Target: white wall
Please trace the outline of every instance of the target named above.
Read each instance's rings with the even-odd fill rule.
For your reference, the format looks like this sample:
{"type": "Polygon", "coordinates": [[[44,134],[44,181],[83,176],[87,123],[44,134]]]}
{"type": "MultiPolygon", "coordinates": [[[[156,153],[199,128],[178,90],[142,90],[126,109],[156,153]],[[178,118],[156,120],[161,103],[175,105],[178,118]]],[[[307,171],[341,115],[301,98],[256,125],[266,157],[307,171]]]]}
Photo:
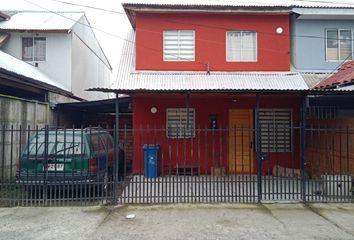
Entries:
{"type": "Polygon", "coordinates": [[[90,27],[87,27],[88,23],[85,17],[79,20],[83,24],[77,23],[74,27],[72,33],[72,89],[74,93],[80,97],[90,100],[104,99],[108,98],[108,94],[96,92],[91,92],[85,91],[85,89],[97,87],[110,87],[110,72],[109,65],[90,27]]]}
{"type": "MultiPolygon", "coordinates": [[[[42,62],[38,62],[38,67],[41,71],[45,73],[54,80],[61,84],[68,89],[72,90],[71,77],[71,39],[70,34],[62,33],[39,33],[38,35],[34,33],[11,33],[11,36],[9,40],[2,49],[5,52],[19,59],[22,59],[22,37],[46,37],[46,61],[42,62]]],[[[28,62],[30,63],[34,65],[34,62],[28,62]]]]}
{"type": "MultiPolygon", "coordinates": [[[[109,64],[102,50],[99,45],[91,28],[87,27],[88,23],[84,16],[79,20],[82,24],[76,23],[70,33],[11,33],[11,37],[2,49],[5,52],[19,59],[22,59],[22,37],[46,37],[46,61],[42,62],[38,62],[38,68],[54,80],[61,84],[72,92],[76,96],[88,100],[108,99],[108,93],[92,92],[84,91],[89,88],[100,87],[110,88],[110,69],[109,64]]],[[[34,65],[35,62],[30,63],[34,65]]]]}
{"type": "MultiPolygon", "coordinates": [[[[348,29],[354,31],[354,20],[319,20],[297,19],[295,23],[296,27],[294,33],[297,36],[316,36],[314,37],[297,37],[295,41],[294,48],[292,49],[293,59],[293,63],[296,69],[300,71],[307,72],[332,72],[337,69],[342,62],[342,60],[334,61],[330,61],[326,60],[326,29],[348,29]]],[[[354,45],[352,45],[352,46],[354,50],[354,45]]]]}

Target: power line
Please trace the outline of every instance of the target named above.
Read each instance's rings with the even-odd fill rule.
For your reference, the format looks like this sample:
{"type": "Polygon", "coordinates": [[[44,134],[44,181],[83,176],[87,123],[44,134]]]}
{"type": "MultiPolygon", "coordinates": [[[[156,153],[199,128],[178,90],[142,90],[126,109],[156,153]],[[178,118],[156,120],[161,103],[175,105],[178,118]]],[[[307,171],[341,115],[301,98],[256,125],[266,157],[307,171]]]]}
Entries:
{"type": "Polygon", "coordinates": [[[127,15],[126,14],[125,12],[121,12],[113,10],[106,9],[92,6],[80,4],[73,3],[59,0],[51,0],[49,1],[56,2],[69,5],[74,6],[82,7],[96,10],[107,12],[123,15],[127,15]]]}
{"type": "Polygon", "coordinates": [[[349,60],[350,56],[351,58],[352,56],[354,53],[354,52],[350,52],[352,53],[349,53],[347,57],[341,62],[340,63],[337,67],[333,69],[329,75],[331,75],[337,70],[348,60],[349,60]]]}
{"type": "MultiPolygon", "coordinates": [[[[163,20],[166,22],[177,23],[194,26],[203,27],[214,29],[220,29],[228,31],[246,31],[240,29],[221,27],[215,25],[205,24],[197,24],[188,22],[184,22],[169,20],[163,20]]],[[[320,36],[309,35],[305,35],[285,34],[279,35],[276,33],[266,32],[257,30],[257,33],[261,34],[274,35],[285,37],[308,38],[319,39],[323,39],[342,40],[339,38],[328,38],[320,36]]],[[[72,3],[59,0],[49,0],[52,1],[57,2],[65,4],[83,7],[90,8],[97,10],[108,12],[116,13],[117,14],[126,15],[126,13],[122,12],[115,11],[102,8],[99,8],[87,5],[77,4],[72,3]]],[[[299,1],[313,2],[332,3],[330,2],[326,2],[311,0],[296,0],[299,1]]],[[[227,1],[228,0],[207,0],[206,1],[233,2],[235,2],[231,0],[227,1]]],[[[34,4],[53,13],[58,13],[47,9],[36,4],[34,4]]],[[[153,32],[154,31],[148,30],[143,30],[145,31],[149,31],[153,32]]],[[[351,5],[354,6],[354,4],[349,4],[347,5],[351,5]]],[[[342,4],[346,4],[348,3],[339,3],[342,4]]],[[[104,33],[111,34],[107,32],[106,32],[104,33]]],[[[94,29],[98,30],[97,28],[94,29]]],[[[100,31],[104,32],[103,30],[100,31]]]]}
{"type": "MultiPolygon", "coordinates": [[[[112,33],[110,33],[101,29],[93,27],[90,25],[76,21],[76,20],[66,16],[54,11],[52,11],[49,9],[34,3],[28,0],[22,0],[24,1],[35,6],[43,9],[51,13],[55,14],[64,18],[70,20],[74,22],[92,29],[94,29],[101,32],[111,36],[127,42],[134,43],[135,45],[135,41],[132,41],[124,38],[112,33]]],[[[205,63],[200,62],[193,60],[185,59],[173,54],[167,54],[170,56],[178,57],[184,60],[185,61],[194,62],[201,65],[205,66],[205,63]]],[[[148,46],[142,45],[140,46],[158,53],[162,52],[159,49],[155,49],[148,46]]]]}
{"type": "MultiPolygon", "coordinates": [[[[285,34],[279,35],[275,33],[266,32],[262,31],[257,31],[256,30],[257,34],[262,34],[275,35],[285,37],[309,38],[317,39],[334,40],[344,40],[346,39],[336,38],[328,38],[320,36],[309,35],[305,35],[285,34]]],[[[203,27],[214,29],[220,29],[228,31],[246,31],[240,29],[230,28],[220,27],[215,25],[203,24],[196,24],[187,22],[183,22],[170,20],[165,20],[163,21],[182,24],[187,25],[203,27]]],[[[50,12],[61,16],[68,19],[76,22],[76,21],[58,13],[59,12],[52,11],[39,5],[34,3],[27,0],[22,0],[28,2],[36,6],[44,9],[50,12]]],[[[118,38],[122,40],[126,40],[124,38],[106,31],[87,25],[85,26],[90,27],[104,33],[118,38]]],[[[140,31],[145,31],[155,33],[162,34],[161,32],[144,29],[139,28],[140,31]]],[[[199,38],[197,39],[203,41],[208,42],[212,42],[216,43],[216,41],[211,41],[207,39],[203,39],[199,38]]],[[[64,1],[56,0],[49,0],[52,1],[62,2],[64,1]]],[[[86,5],[74,4],[80,6],[84,6],[86,5]]],[[[351,40],[353,43],[354,39],[351,40]]],[[[212,0],[210,1],[214,1],[216,0],[212,0]]],[[[83,23],[77,22],[81,24],[83,23]]],[[[106,9],[101,9],[104,10],[106,9]]],[[[223,44],[225,43],[220,43],[223,44]]]]}
{"type": "MultiPolygon", "coordinates": [[[[132,41],[124,38],[117,35],[98,28],[93,27],[87,24],[82,23],[68,17],[57,12],[56,12],[34,3],[28,0],[23,0],[33,5],[43,9],[47,11],[60,16],[67,19],[82,25],[106,34],[124,41],[129,42],[135,44],[135,41],[132,41]]],[[[230,30],[232,29],[221,27],[205,24],[195,24],[183,22],[167,20],[164,21],[167,21],[176,23],[187,24],[197,26],[201,26],[216,29],[230,30]]],[[[282,36],[304,37],[311,38],[326,39],[339,40],[343,40],[339,38],[328,38],[316,36],[310,36],[302,35],[298,36],[289,34],[283,34],[282,36]]],[[[225,45],[225,43],[223,42],[213,41],[206,39],[197,38],[197,40],[202,41],[225,45]]],[[[139,46],[152,51],[160,53],[162,51],[159,49],[152,48],[149,46],[141,45],[139,46]]],[[[205,66],[205,63],[194,60],[191,60],[182,58],[182,60],[183,60],[196,63],[205,66]]],[[[143,29],[138,29],[141,31],[145,31],[160,34],[164,34],[158,31],[155,31],[143,29]]],[[[275,50],[258,48],[258,49],[262,49],[264,51],[276,52],[280,52],[284,53],[284,51],[275,50]]],[[[274,33],[262,32],[258,32],[257,30],[257,33],[269,34],[274,35],[278,35],[274,33]]],[[[351,55],[349,55],[337,68],[332,71],[334,71],[344,63],[351,55]]],[[[168,55],[176,57],[179,57],[176,55],[172,54],[168,54],[168,55]]],[[[58,0],[50,0],[53,1],[60,1],[58,0]]],[[[127,54],[120,54],[123,55],[129,55],[127,54]]],[[[353,42],[353,38],[351,41],[353,42]]],[[[236,31],[235,29],[232,30],[236,31]]]]}

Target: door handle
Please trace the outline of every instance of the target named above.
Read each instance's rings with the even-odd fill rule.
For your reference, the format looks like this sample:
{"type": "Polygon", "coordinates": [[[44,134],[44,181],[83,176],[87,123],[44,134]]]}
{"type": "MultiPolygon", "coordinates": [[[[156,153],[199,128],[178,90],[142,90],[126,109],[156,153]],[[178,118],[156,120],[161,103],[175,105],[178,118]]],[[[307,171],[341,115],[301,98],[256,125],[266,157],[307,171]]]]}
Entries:
{"type": "Polygon", "coordinates": [[[251,141],[250,144],[250,149],[254,148],[253,147],[253,141],[251,141]]]}

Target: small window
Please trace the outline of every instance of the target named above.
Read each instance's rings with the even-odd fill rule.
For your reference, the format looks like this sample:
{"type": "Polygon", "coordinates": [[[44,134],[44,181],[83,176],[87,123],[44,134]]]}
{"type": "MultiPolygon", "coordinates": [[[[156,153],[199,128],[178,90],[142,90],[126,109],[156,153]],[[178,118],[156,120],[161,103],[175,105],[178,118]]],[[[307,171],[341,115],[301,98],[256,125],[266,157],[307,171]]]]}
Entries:
{"type": "Polygon", "coordinates": [[[329,61],[335,61],[352,60],[352,30],[338,29],[330,29],[326,30],[326,60],[329,61]]]}
{"type": "Polygon", "coordinates": [[[190,30],[169,30],[163,32],[163,53],[164,61],[194,61],[195,57],[195,36],[194,31],[190,30]]]}
{"type": "Polygon", "coordinates": [[[228,31],[226,34],[226,60],[229,62],[257,62],[257,33],[253,31],[228,31]]]}
{"type": "Polygon", "coordinates": [[[291,129],[292,123],[292,114],[291,110],[260,110],[259,115],[259,119],[261,139],[261,146],[263,152],[292,152],[292,133],[291,129]]]}
{"type": "Polygon", "coordinates": [[[38,156],[38,157],[42,156],[47,152],[49,155],[64,156],[80,155],[85,153],[84,145],[82,142],[81,136],[77,136],[73,137],[71,133],[64,134],[62,131],[61,133],[57,132],[50,132],[48,138],[48,142],[46,145],[45,138],[45,133],[41,131],[30,141],[23,154],[23,156],[27,156],[31,157],[38,156]]]}
{"type": "Polygon", "coordinates": [[[25,61],[45,61],[46,59],[46,38],[42,37],[37,37],[33,38],[22,38],[22,59],[25,61]]]}
{"type": "Polygon", "coordinates": [[[188,112],[187,108],[170,108],[166,110],[167,116],[167,137],[170,138],[190,138],[195,137],[195,109],[191,108],[189,110],[189,118],[187,112],[188,112]]]}

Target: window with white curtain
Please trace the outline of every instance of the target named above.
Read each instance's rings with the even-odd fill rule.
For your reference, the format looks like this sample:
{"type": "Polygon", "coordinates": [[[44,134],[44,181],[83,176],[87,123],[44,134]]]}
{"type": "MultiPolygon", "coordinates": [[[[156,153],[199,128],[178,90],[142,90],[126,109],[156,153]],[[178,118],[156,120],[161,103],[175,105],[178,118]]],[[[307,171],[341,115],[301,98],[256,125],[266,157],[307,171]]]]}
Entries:
{"type": "Polygon", "coordinates": [[[352,60],[352,30],[344,29],[327,29],[326,32],[326,60],[329,61],[333,61],[352,60]]]}
{"type": "Polygon", "coordinates": [[[195,35],[194,31],[190,30],[168,30],[163,32],[163,53],[164,61],[194,61],[195,57],[195,35]]]}
{"type": "Polygon", "coordinates": [[[30,38],[25,37],[27,38],[22,38],[22,59],[25,61],[45,61],[46,59],[46,38],[42,37],[28,37],[30,38]]]}
{"type": "Polygon", "coordinates": [[[228,31],[226,34],[226,60],[229,62],[253,62],[257,61],[257,33],[253,31],[228,31]]]}

